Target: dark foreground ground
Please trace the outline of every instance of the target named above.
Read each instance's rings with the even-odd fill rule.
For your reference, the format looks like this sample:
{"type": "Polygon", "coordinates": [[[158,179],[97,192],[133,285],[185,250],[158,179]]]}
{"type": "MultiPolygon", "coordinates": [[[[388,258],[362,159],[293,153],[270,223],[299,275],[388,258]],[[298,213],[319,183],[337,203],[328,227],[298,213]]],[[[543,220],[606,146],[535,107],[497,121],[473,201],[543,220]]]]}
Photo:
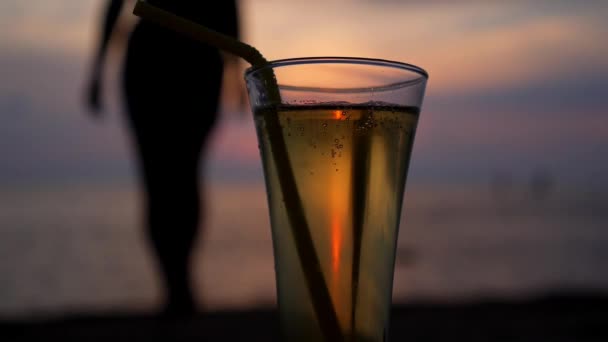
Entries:
{"type": "MultiPolygon", "coordinates": [[[[488,341],[532,341],[536,342],[549,341],[555,342],[568,341],[608,341],[608,294],[585,294],[579,293],[554,295],[518,301],[489,300],[472,303],[454,303],[448,304],[424,302],[395,306],[392,314],[391,341],[424,341],[431,342],[463,341],[467,342],[488,341]]],[[[0,321],[0,341],[90,341],[94,342],[117,341],[274,341],[278,340],[276,311],[270,309],[266,310],[261,309],[252,311],[213,312],[195,317],[171,321],[144,314],[113,314],[79,315],[48,320],[16,321],[0,321]]]]}

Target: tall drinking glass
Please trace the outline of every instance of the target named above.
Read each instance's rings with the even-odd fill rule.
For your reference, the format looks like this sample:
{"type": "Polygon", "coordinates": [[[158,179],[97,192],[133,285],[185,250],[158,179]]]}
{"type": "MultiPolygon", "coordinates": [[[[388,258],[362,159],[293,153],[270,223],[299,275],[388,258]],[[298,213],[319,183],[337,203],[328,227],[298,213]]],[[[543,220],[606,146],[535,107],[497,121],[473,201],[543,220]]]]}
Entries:
{"type": "Polygon", "coordinates": [[[266,66],[248,69],[245,76],[255,121],[263,164],[271,221],[279,310],[283,335],[288,341],[386,341],[391,303],[395,253],[406,177],[418,118],[428,76],[424,70],[412,65],[390,61],[358,58],[298,58],[271,62],[266,66]],[[277,83],[280,99],[268,93],[276,91],[277,83]],[[269,83],[268,74],[277,79],[269,83]]]}

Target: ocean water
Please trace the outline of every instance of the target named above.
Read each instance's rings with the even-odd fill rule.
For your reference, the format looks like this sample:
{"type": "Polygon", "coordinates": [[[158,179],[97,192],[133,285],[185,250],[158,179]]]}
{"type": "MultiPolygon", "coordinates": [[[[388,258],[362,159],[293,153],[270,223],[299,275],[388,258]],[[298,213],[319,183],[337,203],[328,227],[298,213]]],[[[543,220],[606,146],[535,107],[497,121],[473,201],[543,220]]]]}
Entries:
{"type": "MultiPolygon", "coordinates": [[[[605,196],[564,191],[542,199],[529,196],[523,192],[496,196],[482,189],[413,186],[407,188],[399,239],[394,285],[394,301],[407,301],[427,298],[443,300],[472,299],[488,296],[525,296],[563,289],[591,289],[608,290],[608,273],[604,271],[608,256],[608,208],[605,196]]],[[[140,198],[136,187],[130,184],[88,185],[20,189],[0,191],[0,316],[44,315],[101,310],[155,309],[159,304],[160,290],[153,260],[140,221],[140,198]]],[[[275,291],[272,248],[264,187],[260,181],[239,183],[215,182],[208,187],[207,228],[198,241],[194,270],[199,303],[209,309],[250,307],[275,304],[275,291]]]]}

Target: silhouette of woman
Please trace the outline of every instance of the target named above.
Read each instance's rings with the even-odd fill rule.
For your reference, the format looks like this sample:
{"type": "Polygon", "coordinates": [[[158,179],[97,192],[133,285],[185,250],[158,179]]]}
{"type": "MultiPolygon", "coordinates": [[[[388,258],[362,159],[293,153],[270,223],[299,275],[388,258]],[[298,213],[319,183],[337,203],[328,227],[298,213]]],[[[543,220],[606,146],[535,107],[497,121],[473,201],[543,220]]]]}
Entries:
{"type": "MultiPolygon", "coordinates": [[[[198,181],[200,158],[216,120],[224,65],[224,59],[217,49],[188,39],[151,23],[139,21],[129,39],[124,70],[123,84],[130,126],[133,135],[146,196],[145,211],[148,236],[157,256],[167,295],[164,311],[168,314],[188,314],[195,311],[190,274],[190,264],[193,244],[203,213],[198,181]]],[[[236,1],[147,0],[152,4],[199,23],[205,26],[237,38],[239,31],[236,1]]],[[[111,35],[125,0],[109,0],[99,45],[94,62],[88,101],[94,113],[99,114],[102,106],[100,101],[103,65],[111,35]]]]}

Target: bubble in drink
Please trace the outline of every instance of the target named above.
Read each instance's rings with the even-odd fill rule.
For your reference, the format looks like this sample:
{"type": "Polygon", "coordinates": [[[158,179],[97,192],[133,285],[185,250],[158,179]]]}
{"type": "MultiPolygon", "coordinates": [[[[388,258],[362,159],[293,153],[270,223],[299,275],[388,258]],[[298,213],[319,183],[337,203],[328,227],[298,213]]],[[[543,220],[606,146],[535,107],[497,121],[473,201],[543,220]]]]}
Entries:
{"type": "Polygon", "coordinates": [[[280,123],[293,122],[304,128],[305,135],[292,135],[284,128],[282,133],[304,212],[341,329],[348,340],[383,341],[388,326],[389,308],[385,303],[391,299],[395,246],[402,204],[402,197],[419,110],[413,107],[392,107],[375,104],[349,105],[349,120],[345,121],[340,106],[330,105],[285,106],[258,109],[255,113],[256,126],[261,147],[271,211],[279,304],[283,328],[289,341],[322,341],[323,337],[313,309],[304,274],[301,268],[285,204],[281,202],[281,189],[265,119],[272,115],[278,115],[280,123]],[[342,158],[335,158],[337,143],[342,158]],[[311,147],[310,140],[316,141],[311,147]]]}

